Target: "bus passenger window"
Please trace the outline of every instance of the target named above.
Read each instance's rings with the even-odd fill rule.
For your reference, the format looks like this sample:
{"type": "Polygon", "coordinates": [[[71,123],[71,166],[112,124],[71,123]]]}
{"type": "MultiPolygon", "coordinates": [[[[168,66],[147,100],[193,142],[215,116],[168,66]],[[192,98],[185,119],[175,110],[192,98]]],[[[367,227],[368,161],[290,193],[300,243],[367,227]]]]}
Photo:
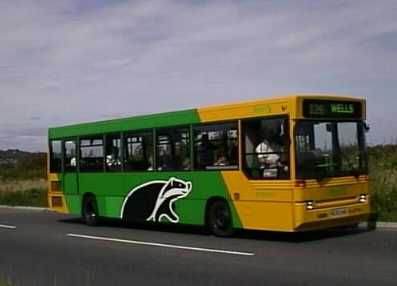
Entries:
{"type": "Polygon", "coordinates": [[[237,123],[228,123],[230,124],[198,126],[194,128],[194,147],[195,169],[213,170],[214,169],[236,169],[238,166],[238,148],[237,123]]]}
{"type": "Polygon", "coordinates": [[[125,134],[124,153],[124,167],[126,171],[153,171],[153,132],[144,132],[146,133],[125,134]]]}
{"type": "Polygon", "coordinates": [[[121,142],[120,135],[106,135],[106,140],[105,138],[106,143],[106,147],[105,148],[106,154],[105,158],[106,162],[105,166],[107,171],[121,171],[121,142]]]}
{"type": "Polygon", "coordinates": [[[50,142],[50,172],[53,173],[60,173],[62,170],[62,142],[59,140],[55,140],[50,142]]]}
{"type": "Polygon", "coordinates": [[[64,141],[64,159],[65,171],[68,172],[75,172],[76,170],[77,163],[76,154],[76,142],[73,140],[67,140],[69,141],[64,141]]]}
{"type": "Polygon", "coordinates": [[[285,119],[256,119],[243,122],[244,142],[245,149],[244,152],[244,165],[246,173],[250,178],[257,179],[285,179],[289,178],[289,159],[288,152],[289,148],[288,131],[288,121],[285,119]]]}
{"type": "Polygon", "coordinates": [[[190,149],[190,139],[189,130],[186,128],[182,128],[180,129],[172,129],[158,130],[157,135],[156,146],[157,170],[191,170],[190,149]]]}
{"type": "Polygon", "coordinates": [[[89,138],[80,140],[80,172],[94,172],[103,171],[104,155],[103,137],[96,137],[94,138],[89,138]]]}

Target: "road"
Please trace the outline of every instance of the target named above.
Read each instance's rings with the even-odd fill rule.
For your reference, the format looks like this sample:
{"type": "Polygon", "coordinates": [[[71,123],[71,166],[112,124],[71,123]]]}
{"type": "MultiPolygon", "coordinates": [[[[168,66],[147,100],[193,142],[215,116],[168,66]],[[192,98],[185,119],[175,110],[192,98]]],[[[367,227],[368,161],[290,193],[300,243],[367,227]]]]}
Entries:
{"type": "Polygon", "coordinates": [[[333,230],[295,235],[265,232],[243,231],[233,238],[219,238],[208,234],[200,228],[182,227],[177,228],[140,226],[128,226],[116,221],[110,221],[99,227],[87,227],[76,218],[47,211],[0,208],[0,281],[9,280],[12,285],[188,285],[369,285],[397,285],[397,230],[333,230]]]}

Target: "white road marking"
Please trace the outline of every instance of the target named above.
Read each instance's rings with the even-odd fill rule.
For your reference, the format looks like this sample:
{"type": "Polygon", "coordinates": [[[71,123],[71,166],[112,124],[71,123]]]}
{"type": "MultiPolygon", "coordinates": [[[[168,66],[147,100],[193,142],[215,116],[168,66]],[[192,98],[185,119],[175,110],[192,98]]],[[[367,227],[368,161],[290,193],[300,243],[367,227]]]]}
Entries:
{"type": "Polygon", "coordinates": [[[0,228],[11,229],[16,229],[16,226],[6,225],[0,224],[0,228]]]}
{"type": "Polygon", "coordinates": [[[179,249],[194,251],[207,252],[224,254],[228,254],[246,256],[253,256],[256,254],[245,252],[233,251],[214,249],[195,247],[175,245],[150,242],[139,241],[119,239],[104,237],[94,236],[75,234],[67,234],[67,236],[72,237],[88,239],[97,240],[116,242],[131,244],[140,245],[152,246],[159,247],[179,249]]]}

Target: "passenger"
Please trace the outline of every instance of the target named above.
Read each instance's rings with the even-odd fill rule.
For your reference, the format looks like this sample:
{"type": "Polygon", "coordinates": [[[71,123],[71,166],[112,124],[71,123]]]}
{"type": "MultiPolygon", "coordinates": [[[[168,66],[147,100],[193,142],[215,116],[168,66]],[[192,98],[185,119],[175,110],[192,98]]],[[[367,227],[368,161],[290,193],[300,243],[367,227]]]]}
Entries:
{"type": "Polygon", "coordinates": [[[176,142],[175,145],[175,154],[173,162],[174,166],[173,165],[174,169],[179,170],[189,170],[190,168],[190,161],[186,144],[182,142],[176,142]]]}
{"type": "Polygon", "coordinates": [[[108,167],[117,166],[121,165],[121,161],[119,159],[119,148],[116,146],[111,146],[111,152],[106,157],[106,163],[108,167]]]}
{"type": "Polygon", "coordinates": [[[212,166],[214,162],[214,158],[213,154],[214,150],[214,146],[213,145],[209,139],[208,134],[206,134],[206,133],[202,135],[200,144],[198,150],[199,168],[205,169],[208,166],[212,166]]]}
{"type": "Polygon", "coordinates": [[[226,166],[230,165],[230,164],[226,156],[224,151],[220,150],[217,155],[217,159],[215,161],[214,166],[226,166]]]}
{"type": "Polygon", "coordinates": [[[147,171],[152,171],[154,170],[153,163],[153,156],[151,155],[149,155],[147,163],[148,163],[147,171]]]}
{"type": "Polygon", "coordinates": [[[76,157],[72,157],[70,161],[70,166],[72,167],[76,167],[77,166],[77,162],[76,157]]]}
{"type": "Polygon", "coordinates": [[[228,163],[231,165],[237,165],[238,157],[238,148],[237,141],[233,140],[229,149],[228,156],[230,162],[228,163]]]}

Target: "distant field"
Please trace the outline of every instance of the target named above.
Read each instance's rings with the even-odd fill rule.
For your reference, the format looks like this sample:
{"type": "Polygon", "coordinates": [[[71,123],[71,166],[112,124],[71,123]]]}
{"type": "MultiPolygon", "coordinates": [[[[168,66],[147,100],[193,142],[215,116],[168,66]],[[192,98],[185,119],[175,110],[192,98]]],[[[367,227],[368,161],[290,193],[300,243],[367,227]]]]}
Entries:
{"type": "MultiPolygon", "coordinates": [[[[15,205],[47,206],[46,162],[46,155],[41,153],[33,154],[24,152],[8,151],[0,151],[0,204],[15,205]]],[[[368,147],[369,163],[369,173],[371,186],[373,209],[377,214],[379,220],[386,221],[397,221],[397,144],[368,147]]]]}

